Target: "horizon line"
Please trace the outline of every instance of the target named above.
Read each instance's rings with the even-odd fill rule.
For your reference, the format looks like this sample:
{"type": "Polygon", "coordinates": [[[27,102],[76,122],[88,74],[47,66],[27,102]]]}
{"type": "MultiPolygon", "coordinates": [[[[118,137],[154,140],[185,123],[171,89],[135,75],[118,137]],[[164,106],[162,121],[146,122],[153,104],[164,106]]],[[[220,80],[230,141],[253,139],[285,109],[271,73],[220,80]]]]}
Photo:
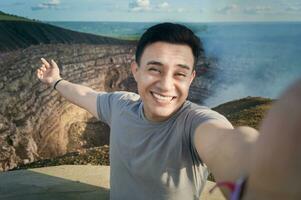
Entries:
{"type": "Polygon", "coordinates": [[[160,23],[164,22],[185,23],[273,23],[294,22],[301,23],[301,20],[282,20],[260,21],[198,21],[200,22],[192,21],[167,21],[169,20],[161,21],[86,21],[88,20],[79,21],[71,20],[73,21],[63,20],[56,21],[54,20],[49,20],[45,21],[43,20],[39,20],[37,21],[46,22],[101,22],[118,23],[160,23]]]}

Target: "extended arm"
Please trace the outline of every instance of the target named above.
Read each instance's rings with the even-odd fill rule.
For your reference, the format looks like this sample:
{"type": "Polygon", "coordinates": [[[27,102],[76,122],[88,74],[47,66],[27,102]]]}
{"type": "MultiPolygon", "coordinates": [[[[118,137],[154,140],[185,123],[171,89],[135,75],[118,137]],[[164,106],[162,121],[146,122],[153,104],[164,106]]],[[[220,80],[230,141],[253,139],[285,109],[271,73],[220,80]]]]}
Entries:
{"type": "Polygon", "coordinates": [[[301,175],[300,171],[301,167],[301,108],[300,104],[301,100],[301,79],[287,89],[272,107],[263,120],[260,129],[260,137],[255,129],[247,127],[243,127],[232,129],[216,122],[203,124],[198,127],[195,134],[195,145],[200,156],[212,171],[218,181],[235,181],[241,176],[248,175],[248,180],[245,191],[244,199],[248,200],[283,199],[288,199],[297,200],[301,199],[300,185],[301,175]]]}
{"type": "MultiPolygon", "coordinates": [[[[254,129],[249,127],[239,127],[234,129],[228,125],[223,122],[215,120],[200,125],[196,130],[194,141],[197,150],[200,156],[212,172],[217,181],[236,181],[238,178],[247,174],[249,169],[249,161],[251,153],[252,148],[258,136],[258,132],[254,129]]],[[[222,190],[227,197],[229,195],[228,191],[222,190]]]]}
{"type": "MultiPolygon", "coordinates": [[[[93,116],[97,117],[97,110],[96,106],[97,92],[92,89],[88,87],[68,82],[69,81],[63,80],[56,85],[56,90],[64,97],[70,102],[83,108],[92,114],[93,116]]],[[[42,59],[41,59],[43,63],[41,67],[37,70],[37,75],[40,80],[44,83],[48,84],[49,86],[53,87],[56,82],[60,79],[61,79],[59,69],[55,61],[51,60],[51,64],[47,62],[43,57],[42,59]]]]}
{"type": "Polygon", "coordinates": [[[301,79],[300,79],[289,87],[274,104],[265,117],[260,128],[260,135],[254,147],[254,151],[250,159],[251,163],[247,186],[246,189],[245,200],[264,200],[268,199],[279,200],[301,200],[301,105],[301,79]]]}

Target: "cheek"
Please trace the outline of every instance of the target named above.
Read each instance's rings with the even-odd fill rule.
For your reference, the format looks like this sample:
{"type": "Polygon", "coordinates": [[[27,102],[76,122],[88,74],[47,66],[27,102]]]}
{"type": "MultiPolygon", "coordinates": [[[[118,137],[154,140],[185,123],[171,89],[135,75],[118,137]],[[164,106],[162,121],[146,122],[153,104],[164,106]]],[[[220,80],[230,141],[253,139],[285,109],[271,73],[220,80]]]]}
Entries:
{"type": "Polygon", "coordinates": [[[141,76],[141,79],[140,77],[138,84],[137,82],[138,86],[138,87],[142,88],[141,89],[149,86],[154,83],[155,83],[156,79],[155,77],[148,75],[143,75],[145,76],[141,76]]]}
{"type": "Polygon", "coordinates": [[[186,82],[184,79],[183,81],[179,81],[178,83],[178,87],[181,92],[184,93],[188,93],[189,92],[190,82],[186,80],[186,82]]]}

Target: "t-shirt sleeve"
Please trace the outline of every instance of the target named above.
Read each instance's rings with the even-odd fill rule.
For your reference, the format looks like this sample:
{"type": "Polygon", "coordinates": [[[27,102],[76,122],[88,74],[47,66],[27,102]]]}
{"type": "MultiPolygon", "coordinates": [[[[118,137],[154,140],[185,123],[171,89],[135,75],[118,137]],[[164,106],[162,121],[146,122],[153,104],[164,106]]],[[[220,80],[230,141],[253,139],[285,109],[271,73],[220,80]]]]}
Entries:
{"type": "Polygon", "coordinates": [[[188,135],[187,139],[191,147],[191,151],[193,155],[194,158],[198,161],[202,163],[203,162],[202,160],[199,156],[194,143],[194,136],[196,128],[201,124],[206,122],[218,120],[220,122],[225,123],[225,125],[232,127],[231,123],[222,115],[217,112],[210,109],[206,107],[199,107],[190,112],[189,114],[186,123],[189,123],[186,126],[188,130],[186,132],[188,135]]]}
{"type": "Polygon", "coordinates": [[[98,119],[103,122],[107,123],[109,125],[111,124],[112,116],[115,109],[119,106],[121,97],[122,97],[122,93],[118,92],[110,92],[112,93],[106,92],[100,92],[97,97],[97,109],[98,119]]]}
{"type": "Polygon", "coordinates": [[[129,104],[138,100],[139,99],[139,95],[129,92],[118,91],[116,92],[100,92],[97,97],[97,101],[96,103],[98,119],[103,122],[109,125],[110,126],[112,121],[114,117],[118,117],[126,107],[125,105],[129,104]]]}
{"type": "Polygon", "coordinates": [[[113,93],[101,92],[100,92],[97,97],[97,110],[98,118],[99,120],[108,124],[111,124],[109,123],[111,120],[111,116],[112,108],[116,102],[114,100],[114,95],[113,93]]]}

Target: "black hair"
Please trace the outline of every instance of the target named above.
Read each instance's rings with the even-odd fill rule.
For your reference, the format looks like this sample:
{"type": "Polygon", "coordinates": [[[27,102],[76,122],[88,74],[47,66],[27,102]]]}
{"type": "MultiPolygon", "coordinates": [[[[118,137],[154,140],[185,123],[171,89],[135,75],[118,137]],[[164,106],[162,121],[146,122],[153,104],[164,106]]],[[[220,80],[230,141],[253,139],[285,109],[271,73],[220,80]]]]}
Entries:
{"type": "Polygon", "coordinates": [[[140,61],[144,50],[147,46],[152,44],[156,42],[165,42],[173,44],[182,44],[187,45],[191,48],[194,58],[194,66],[195,66],[199,56],[201,48],[201,44],[200,40],[190,29],[183,25],[165,22],[166,23],[161,23],[153,26],[147,29],[146,31],[141,37],[137,45],[135,57],[135,59],[138,65],[140,65],[140,61]]]}

